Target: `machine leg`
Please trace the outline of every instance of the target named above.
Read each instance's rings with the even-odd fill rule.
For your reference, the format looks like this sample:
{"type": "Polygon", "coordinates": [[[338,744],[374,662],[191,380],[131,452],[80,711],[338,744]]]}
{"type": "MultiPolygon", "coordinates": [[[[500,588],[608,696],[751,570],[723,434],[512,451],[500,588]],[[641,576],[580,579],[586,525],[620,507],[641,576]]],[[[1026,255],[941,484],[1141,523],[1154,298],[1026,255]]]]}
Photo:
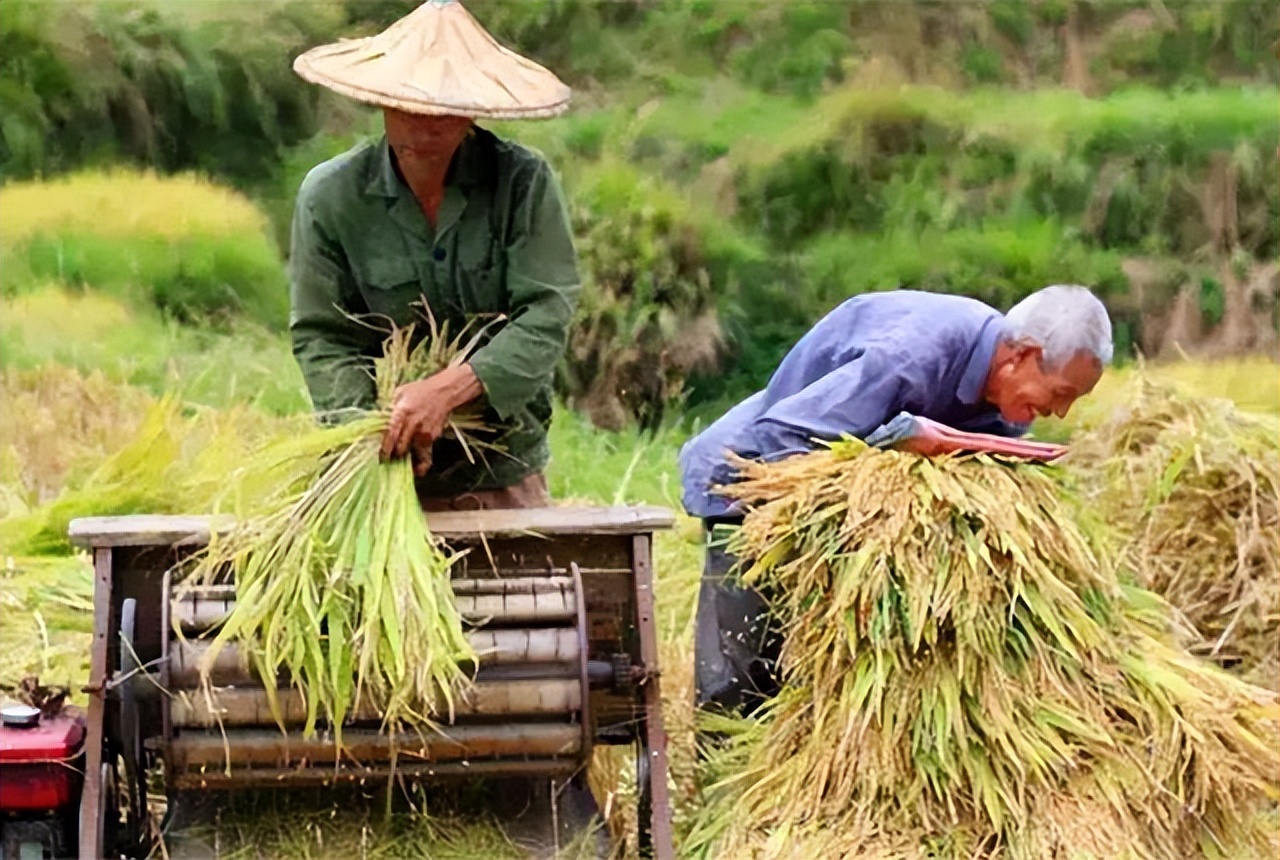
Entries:
{"type": "Polygon", "coordinates": [[[99,548],[94,550],[94,625],[91,651],[89,684],[85,689],[89,696],[86,733],[85,779],[80,813],[79,846],[79,860],[102,860],[106,857],[103,831],[104,813],[104,753],[106,742],[104,729],[109,635],[115,630],[112,596],[112,553],[110,548],[99,548]]]}
{"type": "Polygon", "coordinates": [[[667,781],[668,767],[666,734],[662,716],[659,675],[653,668],[659,666],[650,536],[640,535],[633,539],[633,560],[637,616],[640,638],[641,662],[649,672],[642,685],[643,712],[640,722],[639,750],[645,764],[637,770],[638,792],[641,799],[639,820],[641,851],[659,860],[670,860],[674,857],[670,801],[667,781]],[[648,815],[644,809],[646,795],[648,800],[648,815]]]}

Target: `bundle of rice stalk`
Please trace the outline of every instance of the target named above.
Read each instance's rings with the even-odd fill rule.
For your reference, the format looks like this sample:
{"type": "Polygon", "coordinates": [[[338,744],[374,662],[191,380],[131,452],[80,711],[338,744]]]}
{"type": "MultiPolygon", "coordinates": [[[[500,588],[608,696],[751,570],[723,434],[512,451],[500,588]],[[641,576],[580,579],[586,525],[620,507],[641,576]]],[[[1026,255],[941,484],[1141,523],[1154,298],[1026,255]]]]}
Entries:
{"type": "Polygon", "coordinates": [[[1128,537],[1129,564],[1137,571],[1143,586],[1163,596],[1189,619],[1199,640],[1189,644],[1195,652],[1234,666],[1248,679],[1276,690],[1280,685],[1280,491],[1280,423],[1271,417],[1242,414],[1227,400],[1188,397],[1139,375],[1126,393],[1127,408],[1082,436],[1073,447],[1072,458],[1084,468],[1089,499],[1128,537]]]}
{"type": "Polygon", "coordinates": [[[1277,793],[1276,698],[1182,652],[1168,642],[1168,606],[1153,594],[1121,584],[1109,563],[1106,538],[1049,468],[998,463],[984,456],[930,460],[848,443],[774,464],[742,464],[743,481],[725,492],[753,503],[731,546],[747,564],[742,579],[769,592],[784,638],[779,667],[784,686],[755,723],[724,718],[713,728],[729,736],[711,762],[720,777],[686,844],[695,852],[712,857],[1006,858],[1012,860],[1085,857],[1154,860],[1247,856],[1267,840],[1257,812],[1277,793]]]}
{"type": "MultiPolygon", "coordinates": [[[[476,341],[448,340],[447,331],[429,319],[430,333],[414,348],[412,327],[395,330],[384,345],[384,356],[375,363],[378,408],[337,426],[321,427],[280,442],[248,462],[233,478],[236,511],[259,511],[215,538],[197,558],[188,582],[210,583],[233,573],[237,600],[234,609],[216,635],[202,665],[207,693],[209,673],[220,650],[231,642],[248,655],[260,679],[288,677],[307,703],[306,734],[312,734],[321,718],[340,734],[344,720],[360,712],[377,711],[387,725],[430,724],[432,715],[453,707],[453,695],[467,679],[461,663],[476,660],[453,601],[449,572],[452,560],[428,532],[419,504],[410,460],[380,461],[380,444],[389,420],[391,396],[398,385],[433,374],[464,359],[476,341]]],[[[479,406],[453,413],[447,432],[466,444],[481,427],[479,406]]],[[[274,715],[284,727],[275,684],[265,684],[274,715]]]]}

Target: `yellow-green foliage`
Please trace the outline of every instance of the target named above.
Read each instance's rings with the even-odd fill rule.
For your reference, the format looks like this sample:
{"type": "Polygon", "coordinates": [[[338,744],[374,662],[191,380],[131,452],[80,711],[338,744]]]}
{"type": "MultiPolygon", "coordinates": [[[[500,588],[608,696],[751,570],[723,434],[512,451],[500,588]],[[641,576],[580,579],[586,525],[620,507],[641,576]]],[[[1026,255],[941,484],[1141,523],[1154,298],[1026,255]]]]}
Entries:
{"type": "Polygon", "coordinates": [[[115,383],[97,372],[85,376],[64,366],[48,365],[31,371],[7,370],[0,372],[0,484],[9,490],[8,505],[0,504],[0,518],[55,499],[68,481],[74,483],[133,438],[152,398],[141,390],[115,383]]]}
{"type": "Polygon", "coordinates": [[[43,181],[13,183],[0,187],[0,242],[9,248],[38,234],[57,232],[87,232],[106,238],[129,239],[146,236],[176,240],[192,236],[239,237],[268,230],[265,217],[242,194],[191,175],[161,176],[148,172],[113,170],[82,173],[43,181]]]}
{"type": "Polygon", "coordinates": [[[51,558],[21,558],[5,557],[0,565],[0,684],[13,684],[33,673],[45,684],[67,686],[80,701],[80,688],[87,682],[92,623],[92,566],[87,556],[66,556],[51,558]]]}
{"type": "Polygon", "coordinates": [[[63,554],[70,550],[66,529],[73,518],[136,513],[208,513],[225,489],[226,477],[268,440],[289,436],[310,422],[308,418],[280,419],[248,409],[200,410],[187,414],[172,397],[155,402],[145,412],[134,437],[95,468],[85,479],[63,490],[54,501],[0,521],[0,554],[9,555],[63,554]]]}
{"type": "Polygon", "coordinates": [[[2,288],[6,294],[25,291],[48,281],[102,289],[134,301],[145,302],[185,320],[240,311],[271,325],[283,324],[287,302],[282,263],[263,216],[247,199],[235,192],[189,176],[161,177],[148,173],[113,171],[85,173],[50,181],[11,183],[0,188],[0,264],[3,268],[2,288]]]}
{"type": "Polygon", "coordinates": [[[1107,372],[1093,395],[1081,402],[1082,415],[1106,421],[1117,409],[1126,410],[1132,406],[1133,380],[1138,374],[1189,397],[1229,398],[1241,411],[1280,416],[1280,363],[1265,356],[1247,356],[1221,360],[1188,360],[1132,366],[1107,372]]]}
{"type": "Polygon", "coordinates": [[[300,372],[292,358],[287,337],[246,320],[214,329],[178,325],[150,307],[129,306],[121,299],[93,291],[73,291],[51,283],[18,295],[0,298],[0,367],[36,371],[52,365],[64,365],[88,375],[101,372],[111,379],[147,389],[152,395],[173,394],[188,402],[217,407],[251,404],[280,415],[306,410],[308,401],[300,372]]]}

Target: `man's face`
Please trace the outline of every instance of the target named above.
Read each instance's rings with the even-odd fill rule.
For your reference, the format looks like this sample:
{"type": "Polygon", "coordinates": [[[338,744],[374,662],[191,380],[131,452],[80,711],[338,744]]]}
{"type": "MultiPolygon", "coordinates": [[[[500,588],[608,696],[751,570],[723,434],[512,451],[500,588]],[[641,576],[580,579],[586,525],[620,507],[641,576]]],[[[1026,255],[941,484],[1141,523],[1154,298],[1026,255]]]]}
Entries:
{"type": "Polygon", "coordinates": [[[444,115],[440,116],[419,115],[388,109],[383,112],[388,142],[401,166],[411,167],[419,163],[437,162],[451,158],[473,123],[469,117],[444,115]]]}
{"type": "Polygon", "coordinates": [[[1064,417],[1077,399],[1091,392],[1101,377],[1103,364],[1088,352],[1079,352],[1063,365],[1050,371],[1042,364],[1042,351],[1038,346],[1012,345],[998,351],[986,389],[986,399],[998,408],[1005,419],[1017,423],[1029,423],[1037,417],[1059,416],[1064,417]]]}

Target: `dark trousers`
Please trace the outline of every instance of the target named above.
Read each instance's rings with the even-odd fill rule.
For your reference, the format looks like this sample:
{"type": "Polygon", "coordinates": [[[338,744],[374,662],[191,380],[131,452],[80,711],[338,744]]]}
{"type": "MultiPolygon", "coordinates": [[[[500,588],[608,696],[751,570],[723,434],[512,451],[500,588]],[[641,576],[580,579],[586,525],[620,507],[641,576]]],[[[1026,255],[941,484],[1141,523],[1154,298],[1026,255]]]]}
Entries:
{"type": "Polygon", "coordinates": [[[779,689],[776,670],[782,639],[768,608],[768,595],[738,583],[737,559],[724,548],[723,541],[729,531],[741,524],[741,519],[708,519],[703,521],[706,557],[698,601],[695,638],[695,675],[696,701],[699,708],[712,707],[749,716],[779,689]]]}

